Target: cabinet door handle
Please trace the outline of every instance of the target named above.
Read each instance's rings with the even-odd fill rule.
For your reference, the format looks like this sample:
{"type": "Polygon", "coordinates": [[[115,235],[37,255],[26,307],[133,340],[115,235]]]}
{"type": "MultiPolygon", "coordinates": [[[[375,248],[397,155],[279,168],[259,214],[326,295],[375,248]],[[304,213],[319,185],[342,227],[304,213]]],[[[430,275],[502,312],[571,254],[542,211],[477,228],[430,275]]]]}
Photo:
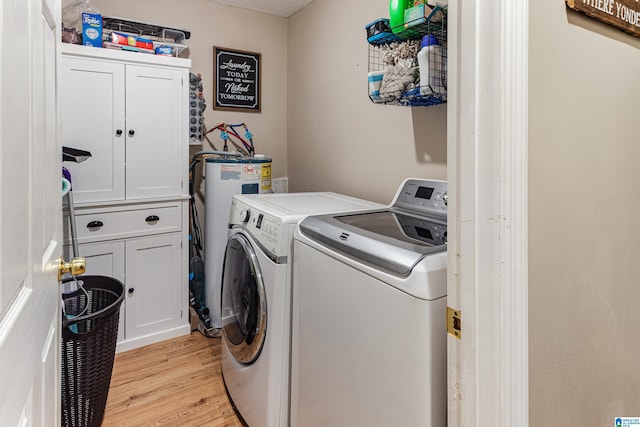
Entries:
{"type": "Polygon", "coordinates": [[[148,222],[155,222],[159,221],[160,218],[156,215],[151,215],[147,217],[146,217],[145,221],[148,222]]]}
{"type": "Polygon", "coordinates": [[[128,291],[129,294],[131,294],[136,290],[133,288],[129,288],[128,291]]]}
{"type": "Polygon", "coordinates": [[[116,131],[116,135],[119,136],[121,136],[123,132],[122,129],[117,129],[116,131]]]}
{"type": "Polygon", "coordinates": [[[91,222],[87,224],[87,228],[91,229],[92,228],[98,228],[103,226],[104,225],[102,221],[91,221],[91,222]]]}
{"type": "Polygon", "coordinates": [[[131,130],[128,131],[129,136],[134,136],[135,132],[135,131],[131,129],[131,130]]]}

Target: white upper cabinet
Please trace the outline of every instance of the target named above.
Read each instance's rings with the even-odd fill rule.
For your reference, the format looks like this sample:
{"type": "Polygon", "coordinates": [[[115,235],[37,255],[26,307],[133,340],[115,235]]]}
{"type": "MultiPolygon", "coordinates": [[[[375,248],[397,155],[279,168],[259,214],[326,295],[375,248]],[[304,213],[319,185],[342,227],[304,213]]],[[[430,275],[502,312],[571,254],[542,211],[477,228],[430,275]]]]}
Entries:
{"type": "MultiPolygon", "coordinates": [[[[126,65],[126,199],[179,195],[182,191],[181,173],[183,165],[175,160],[180,158],[183,147],[187,144],[185,129],[181,126],[184,113],[182,73],[178,70],[166,69],[154,67],[126,65]]],[[[183,83],[188,86],[188,81],[183,83]]]]}
{"type": "MultiPolygon", "coordinates": [[[[185,120],[187,104],[184,96],[188,83],[188,70],[153,63],[149,64],[104,58],[64,54],[62,60],[61,86],[62,132],[62,145],[91,152],[92,158],[77,164],[68,162],[64,164],[72,174],[73,192],[75,203],[116,201],[178,196],[184,193],[183,186],[184,164],[176,159],[182,159],[184,147],[189,145],[185,120]]],[[[84,47],[96,56],[94,51],[114,55],[109,50],[84,47]]],[[[149,56],[126,52],[130,56],[149,56]]]]}
{"type": "Polygon", "coordinates": [[[82,59],[62,56],[61,85],[62,145],[91,152],[92,158],[78,164],[67,162],[62,164],[71,171],[74,197],[76,202],[125,200],[125,84],[124,65],[119,63],[82,59]]]}

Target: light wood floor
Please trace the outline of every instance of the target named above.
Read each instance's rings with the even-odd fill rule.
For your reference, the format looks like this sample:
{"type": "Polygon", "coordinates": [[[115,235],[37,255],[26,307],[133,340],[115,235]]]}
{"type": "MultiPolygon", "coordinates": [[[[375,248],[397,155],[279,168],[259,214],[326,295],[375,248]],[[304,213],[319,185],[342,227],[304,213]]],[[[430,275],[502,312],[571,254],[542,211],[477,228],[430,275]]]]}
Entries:
{"type": "Polygon", "coordinates": [[[170,340],[122,353],[116,355],[103,426],[186,426],[241,427],[242,424],[236,415],[228,399],[221,376],[220,362],[221,338],[207,338],[195,331],[191,335],[170,340]]]}

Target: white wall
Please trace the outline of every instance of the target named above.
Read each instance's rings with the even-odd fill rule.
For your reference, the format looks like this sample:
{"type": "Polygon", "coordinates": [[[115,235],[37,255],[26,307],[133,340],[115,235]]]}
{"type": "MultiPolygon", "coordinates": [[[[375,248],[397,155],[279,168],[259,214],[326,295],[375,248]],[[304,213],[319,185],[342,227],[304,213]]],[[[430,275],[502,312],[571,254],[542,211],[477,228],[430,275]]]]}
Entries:
{"type": "Polygon", "coordinates": [[[380,17],[389,17],[388,1],[355,0],[347,2],[336,0],[316,0],[290,18],[288,44],[288,165],[289,185],[290,191],[334,191],[386,203],[390,201],[401,181],[408,177],[446,179],[446,105],[414,108],[373,104],[368,98],[367,85],[368,46],[364,26],[380,17]]]}
{"type": "Polygon", "coordinates": [[[536,427],[571,425],[612,426],[615,416],[640,416],[640,308],[640,218],[640,184],[638,114],[640,94],[640,40],[566,9],[563,0],[530,1],[529,207],[530,425],[536,427]]]}

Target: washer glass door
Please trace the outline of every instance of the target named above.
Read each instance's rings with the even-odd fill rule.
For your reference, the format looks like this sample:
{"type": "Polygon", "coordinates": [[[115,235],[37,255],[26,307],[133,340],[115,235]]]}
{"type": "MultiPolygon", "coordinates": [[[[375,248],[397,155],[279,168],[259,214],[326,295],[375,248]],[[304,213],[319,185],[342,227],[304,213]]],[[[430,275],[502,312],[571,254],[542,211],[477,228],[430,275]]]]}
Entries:
{"type": "Polygon", "coordinates": [[[230,237],[227,243],[225,254],[222,282],[222,326],[224,338],[230,351],[237,361],[246,364],[251,364],[258,358],[266,336],[266,325],[267,319],[265,289],[263,279],[255,252],[247,238],[239,233],[230,237]]]}

